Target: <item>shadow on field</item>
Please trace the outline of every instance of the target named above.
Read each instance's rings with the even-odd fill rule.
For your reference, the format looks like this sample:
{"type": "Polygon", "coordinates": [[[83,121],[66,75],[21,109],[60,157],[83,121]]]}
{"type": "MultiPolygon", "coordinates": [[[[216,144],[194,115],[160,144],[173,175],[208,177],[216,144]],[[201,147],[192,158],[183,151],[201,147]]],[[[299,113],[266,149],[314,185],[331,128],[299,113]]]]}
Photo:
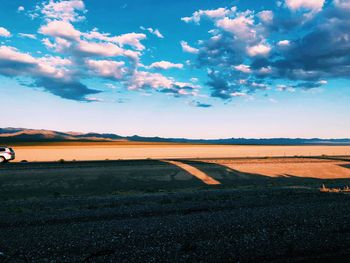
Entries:
{"type": "Polygon", "coordinates": [[[346,164],[342,165],[338,165],[344,168],[346,168],[350,169],[350,164],[346,164]]]}
{"type": "Polygon", "coordinates": [[[0,200],[39,198],[49,197],[56,198],[63,196],[96,196],[119,195],[128,195],[138,193],[150,193],[191,189],[228,188],[250,187],[250,188],[270,186],[293,186],[320,187],[324,183],[332,187],[350,185],[350,179],[325,179],[303,178],[287,174],[280,177],[274,178],[259,174],[246,173],[216,164],[197,161],[181,160],[180,162],[187,164],[198,169],[207,175],[220,182],[220,185],[207,185],[184,169],[172,164],[156,160],[136,160],[132,161],[112,161],[45,163],[11,163],[0,166],[0,200]]]}
{"type": "Polygon", "coordinates": [[[83,162],[45,163],[10,163],[0,167],[0,200],[13,199],[49,197],[92,195],[90,196],[121,194],[126,195],[141,192],[154,192],[169,191],[196,187],[200,187],[204,184],[185,171],[175,166],[156,160],[144,160],[140,161],[117,161],[83,162]]]}

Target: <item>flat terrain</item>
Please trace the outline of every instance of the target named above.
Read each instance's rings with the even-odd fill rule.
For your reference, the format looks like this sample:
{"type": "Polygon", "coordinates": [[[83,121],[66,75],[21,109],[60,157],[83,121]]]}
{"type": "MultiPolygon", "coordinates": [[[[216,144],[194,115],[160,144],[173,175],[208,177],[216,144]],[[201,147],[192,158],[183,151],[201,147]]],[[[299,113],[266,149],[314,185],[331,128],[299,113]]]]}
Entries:
{"type": "Polygon", "coordinates": [[[337,160],[321,159],[297,158],[265,158],[263,159],[252,159],[248,161],[245,159],[238,159],[208,160],[204,160],[205,163],[210,163],[215,164],[229,168],[230,170],[234,170],[248,174],[256,174],[276,178],[281,177],[290,178],[294,177],[305,178],[330,179],[339,179],[350,178],[350,168],[349,166],[350,158],[340,158],[343,160],[335,161],[337,160]]]}
{"type": "Polygon", "coordinates": [[[14,146],[17,156],[16,161],[26,160],[29,161],[57,161],[61,159],[68,160],[117,160],[121,159],[125,160],[136,159],[156,159],[199,158],[221,158],[248,157],[305,156],[316,156],[327,155],[331,156],[342,155],[350,155],[350,146],[321,146],[317,145],[311,146],[276,146],[242,145],[217,145],[185,144],[153,143],[145,143],[113,142],[104,143],[92,142],[66,142],[63,143],[19,144],[14,146]]]}
{"type": "Polygon", "coordinates": [[[178,160],[174,161],[168,160],[104,161],[33,163],[11,163],[0,166],[0,200],[15,199],[42,198],[62,196],[78,196],[85,195],[92,196],[147,193],[200,189],[253,187],[280,186],[304,186],[318,188],[324,183],[346,185],[350,180],[350,161],[318,159],[312,158],[271,158],[249,159],[235,158],[237,159],[214,159],[178,160]],[[210,180],[218,182],[211,185],[210,180]]]}
{"type": "Polygon", "coordinates": [[[330,187],[343,187],[350,184],[350,163],[345,157],[340,160],[331,160],[308,158],[214,159],[188,160],[156,160],[34,163],[11,163],[0,166],[0,262],[194,262],[198,261],[211,262],[316,262],[343,261],[350,256],[350,195],[343,193],[321,193],[319,189],[323,183],[330,187]]]}

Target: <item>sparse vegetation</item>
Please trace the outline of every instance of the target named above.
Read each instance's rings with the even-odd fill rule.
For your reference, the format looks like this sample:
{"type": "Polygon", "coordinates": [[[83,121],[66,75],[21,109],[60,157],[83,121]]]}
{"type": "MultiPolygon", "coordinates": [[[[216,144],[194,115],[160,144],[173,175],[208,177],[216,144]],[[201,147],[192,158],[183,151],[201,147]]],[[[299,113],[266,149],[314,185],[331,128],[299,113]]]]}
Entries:
{"type": "Polygon", "coordinates": [[[327,187],[323,184],[321,188],[320,187],[320,192],[335,193],[341,193],[345,192],[346,193],[350,192],[350,187],[348,186],[343,187],[345,188],[329,188],[327,187]]]}

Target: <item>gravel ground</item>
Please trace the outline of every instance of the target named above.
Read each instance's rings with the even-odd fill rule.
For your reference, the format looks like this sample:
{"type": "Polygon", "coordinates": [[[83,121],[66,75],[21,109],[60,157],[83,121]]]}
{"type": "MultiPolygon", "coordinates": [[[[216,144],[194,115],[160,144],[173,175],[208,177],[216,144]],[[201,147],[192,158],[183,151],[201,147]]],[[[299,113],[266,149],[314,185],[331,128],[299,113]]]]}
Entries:
{"type": "Polygon", "coordinates": [[[350,195],[339,193],[321,193],[317,190],[307,188],[267,187],[248,190],[199,190],[188,192],[106,197],[66,197],[26,200],[9,200],[0,203],[0,262],[224,262],[328,262],[341,261],[346,262],[350,254],[350,195]]]}

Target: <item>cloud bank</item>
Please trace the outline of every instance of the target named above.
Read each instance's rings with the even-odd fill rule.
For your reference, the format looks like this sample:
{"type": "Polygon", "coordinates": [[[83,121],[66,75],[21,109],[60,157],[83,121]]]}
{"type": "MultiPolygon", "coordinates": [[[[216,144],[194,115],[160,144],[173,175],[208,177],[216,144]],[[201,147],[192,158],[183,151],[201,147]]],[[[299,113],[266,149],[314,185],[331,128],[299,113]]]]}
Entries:
{"type": "MultiPolygon", "coordinates": [[[[142,42],[147,38],[146,34],[137,32],[129,32],[119,35],[102,32],[96,28],[86,32],[79,30],[79,23],[87,20],[87,11],[83,0],[49,0],[37,5],[34,11],[27,11],[30,18],[40,20],[41,24],[36,33],[38,34],[17,33],[18,37],[41,41],[47,50],[47,54],[40,57],[24,52],[8,44],[0,44],[0,74],[9,77],[24,77],[30,80],[21,83],[26,86],[38,88],[65,99],[89,102],[101,100],[97,98],[91,99],[90,95],[103,92],[97,88],[87,86],[85,81],[94,78],[112,81],[124,86],[126,90],[148,90],[170,94],[174,96],[195,96],[200,86],[189,83],[179,82],[173,78],[165,76],[159,72],[148,72],[140,62],[142,55],[146,48],[142,42]]],[[[151,71],[175,68],[179,69],[183,68],[183,64],[166,61],[158,61],[145,68],[151,71]]],[[[158,29],[140,27],[146,31],[160,38],[165,38],[158,29]]],[[[0,37],[11,38],[11,33],[5,28],[0,26],[0,37]]],[[[24,7],[19,7],[17,12],[25,12],[24,7]]]]}
{"type": "Polygon", "coordinates": [[[287,0],[275,10],[263,10],[259,12],[254,10],[239,10],[235,7],[228,8],[226,7],[213,10],[200,10],[195,12],[189,17],[181,18],[185,23],[192,23],[201,26],[201,21],[203,17],[210,21],[213,27],[209,32],[208,38],[200,43],[196,49],[197,59],[197,67],[207,69],[209,80],[207,84],[211,87],[211,96],[227,100],[237,97],[246,96],[261,90],[265,91],[275,86],[280,90],[310,89],[319,87],[327,84],[327,79],[344,78],[350,78],[350,6],[348,1],[338,0],[330,1],[327,6],[324,0],[287,0]]]}
{"type": "MultiPolygon", "coordinates": [[[[142,64],[146,53],[153,49],[148,40],[164,42],[173,36],[164,36],[159,29],[152,27],[138,27],[139,32],[126,32],[116,35],[88,25],[88,12],[83,0],[47,0],[30,10],[21,6],[16,11],[37,20],[40,25],[35,32],[15,32],[0,25],[0,74],[12,78],[26,78],[24,85],[37,88],[65,99],[90,102],[99,101],[98,94],[104,91],[98,87],[90,86],[91,80],[107,81],[127,91],[158,92],[167,94],[171,96],[187,98],[189,102],[198,101],[193,97],[198,97],[203,90],[199,84],[206,83],[209,96],[227,101],[237,98],[249,98],[260,91],[267,95],[270,90],[293,92],[299,89],[311,89],[326,86],[329,80],[350,77],[350,5],[348,0],[284,0],[270,9],[252,10],[241,10],[235,6],[223,6],[212,9],[200,9],[181,18],[184,27],[192,26],[201,30],[200,39],[185,39],[186,35],[176,41],[179,52],[183,52],[183,61],[177,59],[177,63],[168,58],[158,58],[156,53],[148,57],[147,65],[142,64]],[[16,37],[39,43],[47,50],[40,53],[32,54],[17,48],[12,42],[16,37]],[[180,81],[168,74],[180,76],[194,68],[204,71],[208,78],[198,81],[197,76],[188,75],[188,80],[180,81]],[[93,94],[97,94],[96,100],[91,99],[93,94]]],[[[188,103],[193,106],[205,107],[206,103],[188,103]]]]}

